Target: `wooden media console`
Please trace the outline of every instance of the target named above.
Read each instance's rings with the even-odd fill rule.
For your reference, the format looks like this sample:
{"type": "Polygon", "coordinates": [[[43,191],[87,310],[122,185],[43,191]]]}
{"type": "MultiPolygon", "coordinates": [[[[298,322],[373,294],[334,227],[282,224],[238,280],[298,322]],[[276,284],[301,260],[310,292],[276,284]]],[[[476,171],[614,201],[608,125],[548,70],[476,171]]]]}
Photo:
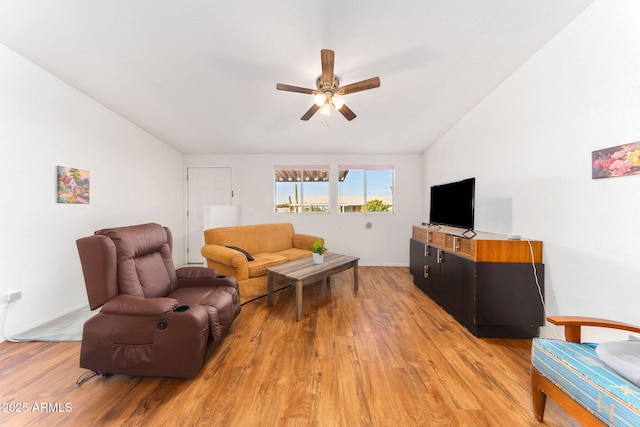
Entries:
{"type": "Polygon", "coordinates": [[[505,235],[480,232],[463,233],[461,229],[443,226],[436,229],[414,225],[410,242],[410,269],[416,285],[477,337],[530,338],[537,336],[545,318],[541,299],[544,294],[544,266],[542,262],[542,242],[531,240],[511,240],[505,235]]]}

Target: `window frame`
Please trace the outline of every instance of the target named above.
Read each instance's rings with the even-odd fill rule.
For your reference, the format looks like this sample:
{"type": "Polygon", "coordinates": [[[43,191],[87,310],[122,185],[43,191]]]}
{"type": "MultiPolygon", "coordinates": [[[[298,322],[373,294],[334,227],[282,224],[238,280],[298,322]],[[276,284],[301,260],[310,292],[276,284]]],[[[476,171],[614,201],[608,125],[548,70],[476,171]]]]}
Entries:
{"type": "Polygon", "coordinates": [[[331,200],[330,169],[329,165],[274,165],[274,212],[277,214],[327,214],[331,212],[331,200]],[[278,183],[284,182],[300,183],[299,199],[298,203],[294,203],[288,204],[288,210],[282,210],[285,203],[279,203],[278,198],[278,183]],[[305,183],[312,184],[316,182],[321,183],[326,183],[326,193],[316,197],[326,197],[326,202],[317,202],[309,201],[309,197],[313,197],[306,194],[309,190],[305,183]]]}
{"type": "Polygon", "coordinates": [[[391,214],[395,213],[395,167],[392,165],[338,165],[339,178],[338,183],[338,212],[341,214],[391,214]],[[367,182],[367,171],[391,171],[390,199],[389,210],[377,211],[378,210],[368,211],[367,207],[368,202],[378,199],[384,203],[384,199],[380,199],[380,196],[373,197],[368,193],[367,182]],[[348,174],[344,174],[344,171],[352,171],[363,171],[363,181],[362,198],[363,196],[362,210],[345,210],[346,204],[342,203],[343,193],[342,185],[348,174]]]}

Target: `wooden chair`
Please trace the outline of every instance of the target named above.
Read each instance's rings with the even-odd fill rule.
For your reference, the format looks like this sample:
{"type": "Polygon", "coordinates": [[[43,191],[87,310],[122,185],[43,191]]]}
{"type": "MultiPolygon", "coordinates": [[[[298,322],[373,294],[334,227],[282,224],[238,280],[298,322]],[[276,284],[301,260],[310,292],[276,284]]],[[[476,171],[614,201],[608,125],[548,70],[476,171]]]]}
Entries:
{"type": "Polygon", "coordinates": [[[550,323],[564,327],[566,341],[550,340],[539,338],[533,339],[532,350],[531,383],[533,407],[536,420],[543,421],[547,395],[584,426],[622,425],[640,425],[640,389],[631,383],[623,384],[625,380],[597,359],[593,345],[581,344],[581,328],[585,326],[610,328],[640,333],[640,327],[609,320],[585,317],[561,316],[546,317],[550,323]],[[579,393],[572,389],[570,396],[565,390],[573,381],[570,373],[560,381],[557,377],[559,371],[565,369],[569,372],[581,372],[574,378],[582,378],[586,384],[578,386],[579,393]],[[613,379],[620,384],[610,388],[623,390],[617,395],[610,393],[602,378],[613,379]],[[544,346],[551,343],[558,348],[565,345],[570,348],[566,354],[553,354],[553,348],[544,346]],[[539,360],[546,356],[557,358],[558,364],[553,367],[539,360]],[[632,424],[615,424],[621,421],[620,417],[632,418],[632,424]],[[577,355],[575,361],[566,355],[575,353],[577,355]],[[599,370],[598,375],[591,376],[587,373],[599,370]],[[631,396],[635,396],[633,402],[626,402],[631,396]],[[584,351],[588,353],[578,355],[578,351],[584,351]],[[625,415],[624,410],[629,410],[625,415]]]}

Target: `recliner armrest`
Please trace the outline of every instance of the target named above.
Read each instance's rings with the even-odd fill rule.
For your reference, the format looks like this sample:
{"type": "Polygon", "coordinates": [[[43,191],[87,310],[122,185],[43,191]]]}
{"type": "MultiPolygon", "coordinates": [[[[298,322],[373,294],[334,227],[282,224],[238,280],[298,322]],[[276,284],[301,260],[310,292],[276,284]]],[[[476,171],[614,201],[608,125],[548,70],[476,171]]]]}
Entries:
{"type": "Polygon", "coordinates": [[[176,270],[177,277],[178,279],[177,288],[204,287],[210,287],[227,286],[234,287],[237,291],[238,287],[236,278],[232,276],[220,276],[218,270],[204,267],[183,267],[176,270]]]}
{"type": "Polygon", "coordinates": [[[176,270],[177,279],[177,288],[192,287],[199,287],[214,286],[213,280],[220,275],[219,274],[218,270],[205,267],[190,266],[192,267],[182,267],[176,270]]]}
{"type": "Polygon", "coordinates": [[[125,294],[121,294],[104,303],[101,312],[105,314],[116,314],[144,316],[153,315],[159,315],[171,311],[180,304],[175,298],[143,298],[125,294]]]}
{"type": "Polygon", "coordinates": [[[193,266],[187,267],[181,267],[176,270],[176,274],[179,279],[211,279],[219,276],[219,272],[215,269],[205,267],[193,266]]]}
{"type": "Polygon", "coordinates": [[[233,276],[220,276],[210,279],[178,279],[177,288],[186,288],[209,287],[229,287],[233,288],[237,291],[239,288],[237,279],[233,276]]]}

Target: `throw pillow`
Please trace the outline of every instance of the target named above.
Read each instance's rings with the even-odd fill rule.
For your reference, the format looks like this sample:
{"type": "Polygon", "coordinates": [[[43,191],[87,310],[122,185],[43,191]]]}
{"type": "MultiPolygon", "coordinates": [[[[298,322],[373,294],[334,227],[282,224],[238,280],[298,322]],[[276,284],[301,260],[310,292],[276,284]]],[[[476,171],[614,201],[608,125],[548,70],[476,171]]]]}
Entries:
{"type": "Polygon", "coordinates": [[[640,387],[640,340],[634,340],[625,341],[607,342],[601,344],[596,347],[596,352],[599,358],[608,366],[619,374],[639,387],[640,387]]]}
{"type": "Polygon", "coordinates": [[[233,249],[242,253],[245,255],[248,261],[253,261],[254,259],[251,254],[244,250],[238,247],[234,246],[225,246],[228,248],[233,249]]]}

